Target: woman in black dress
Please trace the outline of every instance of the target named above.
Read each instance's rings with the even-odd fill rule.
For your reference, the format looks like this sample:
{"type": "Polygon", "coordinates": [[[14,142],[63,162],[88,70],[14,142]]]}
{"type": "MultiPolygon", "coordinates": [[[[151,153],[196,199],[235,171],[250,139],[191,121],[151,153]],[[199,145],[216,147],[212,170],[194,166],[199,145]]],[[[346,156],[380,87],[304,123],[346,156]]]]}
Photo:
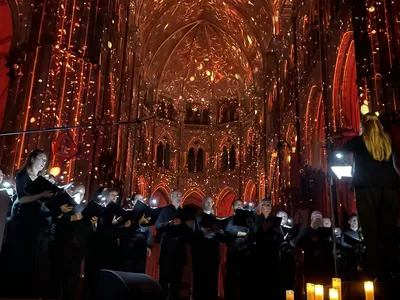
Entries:
{"type": "Polygon", "coordinates": [[[352,186],[355,191],[357,208],[367,250],[368,265],[370,270],[371,279],[380,279],[391,281],[395,271],[397,258],[397,247],[395,238],[396,234],[398,205],[397,200],[400,183],[400,179],[396,169],[395,158],[392,149],[391,139],[385,131],[378,117],[374,113],[369,113],[364,116],[362,120],[362,135],[356,137],[345,145],[345,148],[354,154],[354,168],[352,186]]]}
{"type": "MultiPolygon", "coordinates": [[[[42,296],[43,292],[43,274],[48,273],[42,264],[44,260],[43,249],[46,245],[49,231],[49,220],[51,214],[48,210],[44,208],[40,200],[46,198],[50,198],[53,194],[47,191],[34,195],[30,195],[27,191],[28,186],[43,172],[47,162],[47,156],[42,150],[36,149],[30,153],[23,167],[17,172],[16,179],[16,187],[18,196],[18,200],[14,203],[11,217],[8,229],[7,239],[2,256],[2,276],[6,276],[2,282],[4,284],[0,294],[2,296],[8,296],[30,298],[37,298],[42,296]]],[[[59,215],[71,210],[63,206],[60,209],[59,215]]]]}

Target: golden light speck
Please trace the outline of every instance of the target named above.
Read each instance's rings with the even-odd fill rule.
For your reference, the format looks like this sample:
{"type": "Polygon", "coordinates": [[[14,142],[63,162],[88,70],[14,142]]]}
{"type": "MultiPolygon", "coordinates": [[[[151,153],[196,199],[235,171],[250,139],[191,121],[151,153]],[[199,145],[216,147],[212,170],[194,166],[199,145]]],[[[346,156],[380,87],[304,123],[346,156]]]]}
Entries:
{"type": "Polygon", "coordinates": [[[192,83],[195,79],[195,77],[193,76],[192,77],[191,75],[190,80],[192,83]]]}
{"type": "Polygon", "coordinates": [[[57,176],[60,174],[61,170],[59,167],[54,167],[50,169],[49,173],[54,176],[56,177],[57,176]]]}
{"type": "Polygon", "coordinates": [[[33,116],[32,118],[31,116],[30,123],[34,123],[36,120],[33,116]]]}
{"type": "Polygon", "coordinates": [[[361,114],[364,115],[368,113],[369,111],[369,107],[366,105],[364,104],[362,105],[360,111],[361,109],[361,114]]]}
{"type": "Polygon", "coordinates": [[[110,41],[108,41],[108,48],[111,49],[112,47],[112,42],[110,41]]]}

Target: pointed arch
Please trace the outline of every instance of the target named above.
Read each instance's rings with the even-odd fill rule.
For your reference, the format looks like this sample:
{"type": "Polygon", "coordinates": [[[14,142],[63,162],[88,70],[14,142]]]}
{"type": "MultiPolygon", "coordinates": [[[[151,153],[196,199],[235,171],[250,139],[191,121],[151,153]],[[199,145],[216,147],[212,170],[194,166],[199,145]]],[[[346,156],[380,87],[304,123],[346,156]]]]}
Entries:
{"type": "Polygon", "coordinates": [[[204,153],[203,148],[199,147],[197,151],[196,160],[196,171],[201,173],[202,171],[203,173],[204,161],[204,153]]]}
{"type": "Polygon", "coordinates": [[[256,198],[256,186],[251,179],[247,182],[245,189],[244,196],[243,200],[249,202],[255,202],[256,198]]]}
{"type": "Polygon", "coordinates": [[[147,190],[147,183],[144,177],[145,176],[139,176],[138,181],[137,179],[138,183],[138,191],[136,191],[142,195],[142,196],[146,197],[147,195],[146,188],[147,190]]]}
{"type": "Polygon", "coordinates": [[[192,173],[195,172],[195,167],[196,163],[195,158],[195,151],[194,147],[191,147],[188,152],[188,172],[192,173]]]}
{"type": "Polygon", "coordinates": [[[224,146],[222,150],[221,157],[221,170],[222,172],[226,172],[228,169],[228,160],[229,162],[228,155],[228,151],[226,147],[224,146]]]}
{"type": "Polygon", "coordinates": [[[333,125],[335,130],[346,129],[351,129],[357,133],[359,133],[360,118],[360,113],[358,97],[358,90],[356,82],[357,75],[356,68],[355,52],[353,31],[348,31],[343,34],[337,55],[334,74],[332,94],[333,105],[332,109],[333,115],[333,125]]]}
{"type": "Polygon", "coordinates": [[[236,163],[236,150],[234,145],[232,145],[229,152],[229,170],[233,171],[234,169],[235,171],[236,163]]]}
{"type": "Polygon", "coordinates": [[[164,146],[162,142],[161,141],[157,144],[156,153],[156,159],[157,167],[163,167],[164,150],[164,146]]]}
{"type": "Polygon", "coordinates": [[[183,206],[188,205],[194,205],[200,207],[202,207],[202,200],[205,196],[204,192],[198,187],[194,187],[189,189],[183,194],[182,199],[182,204],[183,206]]]}
{"type": "Polygon", "coordinates": [[[158,206],[161,207],[168,205],[171,203],[170,196],[171,190],[167,185],[162,183],[156,186],[151,194],[150,200],[155,199],[158,201],[158,206]]]}
{"type": "Polygon", "coordinates": [[[236,199],[237,199],[237,195],[236,193],[231,187],[227,186],[221,190],[217,197],[216,204],[216,214],[220,217],[225,217],[229,216],[233,214],[232,206],[232,202],[236,199]]]}

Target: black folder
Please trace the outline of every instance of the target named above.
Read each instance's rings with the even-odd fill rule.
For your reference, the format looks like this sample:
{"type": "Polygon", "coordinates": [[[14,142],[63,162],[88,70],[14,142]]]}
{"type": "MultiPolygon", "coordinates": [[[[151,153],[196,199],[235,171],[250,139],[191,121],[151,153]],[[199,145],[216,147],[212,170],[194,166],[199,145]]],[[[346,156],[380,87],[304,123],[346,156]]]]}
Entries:
{"type": "Polygon", "coordinates": [[[317,229],[317,235],[322,238],[328,238],[332,237],[332,228],[321,227],[317,229]]]}
{"type": "Polygon", "coordinates": [[[213,215],[212,214],[208,214],[204,213],[201,218],[200,225],[203,228],[207,228],[205,229],[211,228],[216,224],[218,224],[217,218],[213,215]]]}
{"type": "MultiPolygon", "coordinates": [[[[27,192],[31,195],[36,195],[41,193],[47,191],[54,193],[56,193],[64,190],[60,188],[53,184],[42,176],[38,176],[27,188],[27,192]]],[[[42,199],[40,200],[46,201],[51,199],[52,198],[47,198],[47,200],[46,199],[42,199]]]]}
{"type": "Polygon", "coordinates": [[[155,224],[163,208],[161,207],[159,208],[150,208],[145,216],[147,218],[151,217],[150,218],[149,223],[144,225],[147,226],[151,226],[155,224]]]}
{"type": "Polygon", "coordinates": [[[356,247],[360,245],[361,243],[362,245],[362,241],[349,235],[345,233],[343,234],[344,238],[344,242],[352,247],[356,247]]]}
{"type": "Polygon", "coordinates": [[[217,225],[221,227],[221,228],[225,228],[229,220],[229,218],[220,218],[215,216],[211,214],[203,214],[200,222],[200,226],[207,229],[211,228],[215,225],[217,225]]]}
{"type": "Polygon", "coordinates": [[[114,202],[111,202],[105,207],[101,214],[101,216],[106,223],[112,222],[112,221],[115,216],[118,220],[118,218],[122,218],[125,219],[129,214],[114,202]]]}
{"type": "Polygon", "coordinates": [[[98,202],[94,201],[90,201],[86,206],[86,207],[81,206],[79,207],[83,209],[80,211],[84,219],[90,220],[93,217],[99,217],[102,213],[105,208],[106,207],[101,206],[98,202]]]}
{"type": "Polygon", "coordinates": [[[186,205],[188,206],[182,206],[184,207],[180,208],[178,212],[179,218],[182,222],[186,222],[192,220],[194,220],[198,214],[200,210],[200,208],[196,206],[190,205],[186,205]]]}
{"type": "Polygon", "coordinates": [[[266,219],[266,223],[272,223],[272,228],[279,228],[281,226],[281,222],[282,218],[276,217],[269,217],[266,219]]]}
{"type": "Polygon", "coordinates": [[[236,209],[233,222],[233,225],[244,227],[247,227],[247,219],[252,218],[254,214],[254,211],[250,210],[240,209],[236,209]]]}
{"type": "MultiPolygon", "coordinates": [[[[71,206],[73,207],[77,206],[77,204],[74,198],[69,195],[66,191],[60,191],[54,194],[54,195],[46,201],[45,206],[51,211],[56,212],[60,210],[60,206],[65,205],[71,206]]],[[[72,210],[69,214],[73,214],[72,210]]]]}

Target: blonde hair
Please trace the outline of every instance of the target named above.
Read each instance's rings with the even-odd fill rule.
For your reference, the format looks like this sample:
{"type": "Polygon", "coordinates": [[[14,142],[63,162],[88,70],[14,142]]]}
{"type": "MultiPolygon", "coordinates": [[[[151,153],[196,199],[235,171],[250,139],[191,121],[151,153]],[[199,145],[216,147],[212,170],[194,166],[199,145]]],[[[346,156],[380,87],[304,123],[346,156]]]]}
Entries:
{"type": "Polygon", "coordinates": [[[380,162],[389,160],[392,154],[392,150],[391,139],[389,135],[385,131],[379,119],[374,113],[369,113],[364,115],[362,121],[362,136],[368,151],[375,160],[380,162]]]}

